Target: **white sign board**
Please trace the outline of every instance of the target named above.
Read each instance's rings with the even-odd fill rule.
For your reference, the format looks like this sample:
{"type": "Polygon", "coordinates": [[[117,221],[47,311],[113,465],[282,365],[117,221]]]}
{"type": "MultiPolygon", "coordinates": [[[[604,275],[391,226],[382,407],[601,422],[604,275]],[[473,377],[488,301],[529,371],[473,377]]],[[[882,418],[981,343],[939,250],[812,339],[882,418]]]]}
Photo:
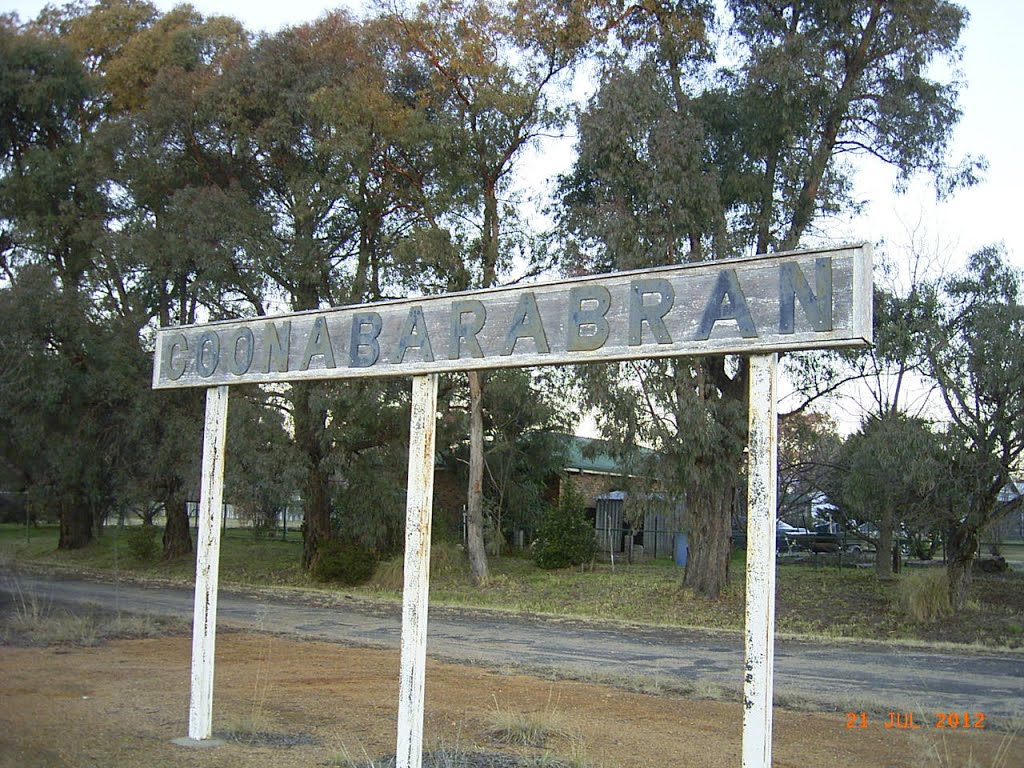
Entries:
{"type": "Polygon", "coordinates": [[[261,318],[161,329],[157,337],[153,387],[164,388],[336,378],[403,376],[467,370],[712,354],[745,353],[866,345],[871,339],[871,252],[867,245],[826,250],[797,252],[574,279],[551,283],[433,296],[261,318]]]}

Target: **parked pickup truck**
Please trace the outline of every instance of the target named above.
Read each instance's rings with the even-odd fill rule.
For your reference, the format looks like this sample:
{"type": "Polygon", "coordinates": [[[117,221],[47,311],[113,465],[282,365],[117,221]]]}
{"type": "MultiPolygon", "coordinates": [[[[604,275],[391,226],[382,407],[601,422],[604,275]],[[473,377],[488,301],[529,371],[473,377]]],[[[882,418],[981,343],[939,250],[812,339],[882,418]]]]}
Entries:
{"type": "MultiPolygon", "coordinates": [[[[776,529],[776,552],[784,553],[801,551],[824,552],[838,552],[842,544],[841,534],[828,531],[828,525],[821,526],[822,530],[812,530],[792,526],[782,521],[778,521],[776,529]]],[[[741,550],[746,548],[747,535],[745,528],[733,528],[732,533],[733,546],[741,550]]]]}
{"type": "Polygon", "coordinates": [[[821,553],[841,551],[842,543],[842,537],[839,533],[815,531],[809,531],[802,533],[788,535],[791,544],[791,549],[802,549],[821,553]]]}

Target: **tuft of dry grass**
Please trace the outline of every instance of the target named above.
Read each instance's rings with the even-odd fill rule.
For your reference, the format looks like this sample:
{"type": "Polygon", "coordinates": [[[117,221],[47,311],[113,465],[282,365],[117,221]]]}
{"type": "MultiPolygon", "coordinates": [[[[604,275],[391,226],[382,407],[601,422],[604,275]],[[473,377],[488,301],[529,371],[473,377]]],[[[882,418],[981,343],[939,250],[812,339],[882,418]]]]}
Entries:
{"type": "Polygon", "coordinates": [[[16,579],[9,579],[10,591],[13,596],[13,611],[0,621],[4,643],[40,646],[53,646],[70,645],[91,647],[112,639],[156,637],[187,631],[187,623],[178,619],[117,612],[113,613],[96,606],[84,606],[78,611],[73,611],[55,604],[52,598],[26,592],[16,579]]]}
{"type": "Polygon", "coordinates": [[[919,768],[1013,768],[1017,766],[1021,747],[1017,742],[1024,726],[1023,722],[1014,722],[1004,735],[995,754],[989,762],[984,762],[974,756],[973,751],[964,758],[958,759],[951,754],[950,746],[946,733],[938,739],[929,735],[917,736],[922,742],[922,752],[918,758],[919,768]]]}
{"type": "MultiPolygon", "coordinates": [[[[430,578],[432,586],[463,587],[471,583],[468,559],[462,545],[441,541],[431,543],[430,564],[430,578]]],[[[404,562],[402,556],[397,556],[388,560],[380,562],[374,575],[368,585],[372,590],[401,593],[404,581],[404,562]]]]}
{"type": "Polygon", "coordinates": [[[535,748],[544,748],[552,737],[571,738],[572,732],[558,712],[548,706],[540,712],[521,712],[508,708],[502,708],[495,696],[494,701],[494,709],[490,711],[485,732],[486,737],[497,744],[512,746],[535,748]]]}
{"type": "Polygon", "coordinates": [[[949,597],[949,580],[945,569],[927,569],[922,572],[912,573],[901,578],[897,591],[897,603],[901,612],[908,618],[919,623],[928,623],[952,615],[952,609],[949,597]]]}

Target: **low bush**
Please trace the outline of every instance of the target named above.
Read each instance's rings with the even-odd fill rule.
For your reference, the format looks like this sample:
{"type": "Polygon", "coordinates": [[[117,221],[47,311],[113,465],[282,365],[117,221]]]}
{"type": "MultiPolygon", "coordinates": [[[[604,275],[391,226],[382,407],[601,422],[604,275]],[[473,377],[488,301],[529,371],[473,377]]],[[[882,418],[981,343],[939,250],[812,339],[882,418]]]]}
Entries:
{"type": "Polygon", "coordinates": [[[127,527],[120,532],[120,539],[124,544],[129,555],[136,560],[142,562],[148,562],[154,560],[160,552],[160,546],[157,539],[158,529],[152,525],[137,526],[127,527]]]}
{"type": "Polygon", "coordinates": [[[929,568],[923,571],[904,576],[899,583],[897,594],[897,601],[900,611],[908,618],[921,623],[934,621],[952,614],[949,593],[949,580],[945,569],[929,568]]]}
{"type": "Polygon", "coordinates": [[[597,545],[594,527],[585,517],[583,500],[572,484],[568,482],[566,489],[559,501],[558,505],[549,512],[542,521],[534,551],[534,560],[539,567],[547,569],[563,568],[582,564],[592,560],[595,555],[597,545]]]}
{"type": "Polygon", "coordinates": [[[318,582],[334,582],[349,586],[356,586],[366,583],[373,577],[377,562],[376,554],[372,549],[355,542],[339,540],[331,540],[321,543],[310,571],[311,575],[318,582]]]}
{"type": "Polygon", "coordinates": [[[564,737],[569,735],[569,731],[557,714],[546,712],[523,713],[512,710],[503,710],[499,708],[490,714],[490,723],[486,731],[488,737],[497,744],[513,746],[541,748],[545,746],[551,737],[564,737]]]}

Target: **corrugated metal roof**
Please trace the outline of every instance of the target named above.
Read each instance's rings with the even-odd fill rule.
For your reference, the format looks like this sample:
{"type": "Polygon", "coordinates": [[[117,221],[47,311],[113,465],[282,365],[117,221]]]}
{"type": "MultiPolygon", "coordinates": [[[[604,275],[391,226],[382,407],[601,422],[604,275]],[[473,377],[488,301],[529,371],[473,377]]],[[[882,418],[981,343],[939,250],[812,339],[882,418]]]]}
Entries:
{"type": "Polygon", "coordinates": [[[613,474],[619,474],[623,471],[618,462],[611,454],[606,441],[590,438],[566,435],[566,469],[613,474]]]}

